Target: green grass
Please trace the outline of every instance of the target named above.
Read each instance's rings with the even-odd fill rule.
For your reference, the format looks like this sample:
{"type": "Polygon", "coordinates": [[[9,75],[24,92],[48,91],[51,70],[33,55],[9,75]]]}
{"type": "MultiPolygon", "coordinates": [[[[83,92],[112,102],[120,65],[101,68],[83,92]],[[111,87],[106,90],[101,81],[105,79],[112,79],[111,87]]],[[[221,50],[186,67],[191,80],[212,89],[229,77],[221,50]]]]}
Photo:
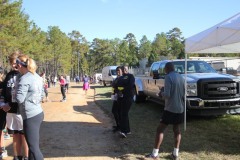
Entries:
{"type": "MultiPolygon", "coordinates": [[[[187,117],[187,130],[182,132],[182,139],[180,149],[180,158],[184,160],[240,160],[240,115],[224,115],[226,116],[212,117],[187,117]]],[[[146,154],[152,151],[156,131],[163,109],[160,105],[150,102],[144,102],[146,103],[134,104],[132,106],[129,115],[132,134],[125,139],[119,140],[119,148],[122,154],[122,159],[127,159],[131,160],[136,159],[141,159],[146,154]]],[[[111,87],[94,86],[95,90],[95,102],[110,116],[112,116],[111,110],[112,104],[110,97],[111,93],[111,87]]],[[[172,126],[169,126],[165,133],[165,136],[160,151],[160,159],[169,159],[169,154],[173,149],[173,139],[172,126]]]]}

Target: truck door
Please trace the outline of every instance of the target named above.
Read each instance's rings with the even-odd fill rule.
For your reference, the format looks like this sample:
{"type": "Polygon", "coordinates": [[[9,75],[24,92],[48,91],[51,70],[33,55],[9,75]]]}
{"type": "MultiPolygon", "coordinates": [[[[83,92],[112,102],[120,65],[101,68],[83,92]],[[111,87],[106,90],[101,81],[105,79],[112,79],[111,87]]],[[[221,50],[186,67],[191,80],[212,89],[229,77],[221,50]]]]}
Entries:
{"type": "Polygon", "coordinates": [[[156,93],[160,92],[159,91],[159,87],[157,86],[158,82],[158,79],[153,79],[153,76],[154,72],[158,72],[160,64],[159,62],[156,62],[152,64],[150,71],[150,75],[151,77],[147,80],[146,85],[147,85],[147,89],[148,93],[147,94],[151,97],[157,98],[156,93]]]}
{"type": "MultiPolygon", "coordinates": [[[[164,68],[166,63],[159,63],[158,65],[153,68],[153,71],[154,69],[156,73],[156,69],[158,74],[159,74],[158,78],[153,79],[155,78],[150,79],[149,84],[149,94],[150,96],[155,98],[159,98],[156,94],[160,91],[158,90],[164,86],[164,74],[165,76],[164,68]]],[[[152,77],[154,77],[153,75],[152,77]]]]}

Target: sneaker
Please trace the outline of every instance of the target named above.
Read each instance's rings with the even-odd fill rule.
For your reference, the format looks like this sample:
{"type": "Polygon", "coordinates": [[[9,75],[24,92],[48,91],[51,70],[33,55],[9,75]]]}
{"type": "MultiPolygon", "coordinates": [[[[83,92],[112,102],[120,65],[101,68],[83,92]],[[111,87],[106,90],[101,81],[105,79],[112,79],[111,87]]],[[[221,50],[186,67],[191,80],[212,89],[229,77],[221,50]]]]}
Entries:
{"type": "Polygon", "coordinates": [[[175,156],[172,152],[171,155],[171,159],[174,160],[179,160],[178,156],[175,156]]]}
{"type": "Polygon", "coordinates": [[[144,156],[147,158],[156,159],[158,158],[158,156],[159,155],[155,156],[151,153],[144,156]]]}
{"type": "Polygon", "coordinates": [[[2,153],[0,153],[0,158],[1,156],[0,160],[1,160],[2,157],[2,159],[8,157],[7,150],[2,150],[2,153]]]}
{"type": "Polygon", "coordinates": [[[14,156],[13,159],[14,160],[22,160],[20,159],[19,158],[18,156],[14,156]]]}
{"type": "Polygon", "coordinates": [[[123,138],[127,138],[127,135],[125,133],[121,132],[119,132],[121,137],[123,138]]]}
{"type": "Polygon", "coordinates": [[[66,102],[66,99],[62,99],[64,100],[60,100],[60,102],[66,102]]]}
{"type": "Polygon", "coordinates": [[[4,134],[4,140],[9,140],[10,139],[10,135],[8,134],[4,134]]]}
{"type": "Polygon", "coordinates": [[[130,132],[125,133],[128,135],[129,135],[133,134],[130,132]]]}

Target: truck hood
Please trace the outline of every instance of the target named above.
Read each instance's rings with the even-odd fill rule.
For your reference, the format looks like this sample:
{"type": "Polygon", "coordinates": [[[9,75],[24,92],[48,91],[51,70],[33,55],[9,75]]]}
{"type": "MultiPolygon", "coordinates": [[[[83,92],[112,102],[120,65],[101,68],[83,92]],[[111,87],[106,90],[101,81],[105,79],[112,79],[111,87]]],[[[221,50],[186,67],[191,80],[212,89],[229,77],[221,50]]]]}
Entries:
{"type": "MultiPolygon", "coordinates": [[[[191,73],[187,74],[187,82],[196,82],[200,79],[217,79],[221,78],[226,79],[224,78],[229,79],[236,78],[235,76],[227,74],[211,73],[196,73],[192,74],[191,73]]],[[[185,78],[185,74],[183,74],[184,79],[185,78]]]]}

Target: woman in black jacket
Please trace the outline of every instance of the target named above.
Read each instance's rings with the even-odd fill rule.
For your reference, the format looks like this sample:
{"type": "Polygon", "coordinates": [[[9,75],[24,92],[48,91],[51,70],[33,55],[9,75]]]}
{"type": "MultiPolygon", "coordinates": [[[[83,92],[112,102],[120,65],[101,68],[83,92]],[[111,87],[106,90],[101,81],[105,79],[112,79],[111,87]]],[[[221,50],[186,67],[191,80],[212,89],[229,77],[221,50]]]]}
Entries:
{"type": "Polygon", "coordinates": [[[16,92],[18,84],[18,80],[20,76],[20,74],[16,66],[16,60],[19,55],[19,52],[13,52],[9,57],[9,61],[12,68],[12,70],[7,74],[5,79],[3,83],[2,95],[4,99],[5,105],[3,106],[3,110],[7,113],[6,117],[6,121],[8,133],[13,135],[13,148],[14,160],[22,160],[22,157],[24,157],[24,160],[26,159],[27,160],[28,154],[28,149],[26,141],[24,136],[23,129],[23,120],[21,115],[20,115],[18,103],[16,101],[16,92]],[[24,151],[23,156],[22,155],[22,147],[24,147],[24,151]]]}

